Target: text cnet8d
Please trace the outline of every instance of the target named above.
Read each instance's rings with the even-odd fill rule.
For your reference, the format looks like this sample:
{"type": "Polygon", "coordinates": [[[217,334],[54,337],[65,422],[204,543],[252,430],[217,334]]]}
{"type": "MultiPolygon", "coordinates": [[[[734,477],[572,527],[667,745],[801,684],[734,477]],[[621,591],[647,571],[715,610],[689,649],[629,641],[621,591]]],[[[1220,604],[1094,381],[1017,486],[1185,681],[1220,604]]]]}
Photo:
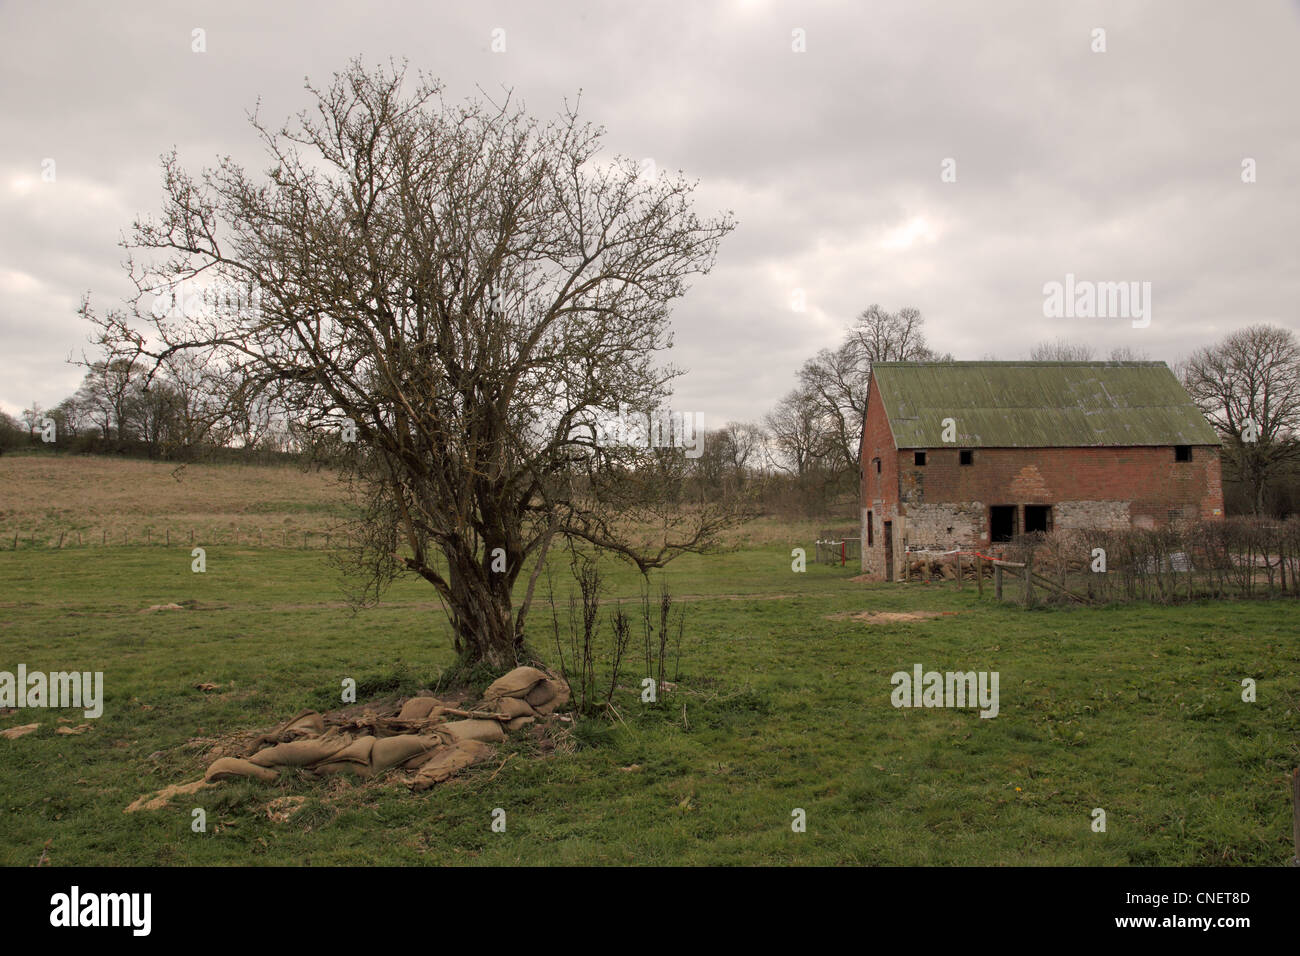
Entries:
{"type": "Polygon", "coordinates": [[[1197,892],[1194,899],[1189,893],[1176,892],[1171,894],[1142,894],[1126,893],[1126,903],[1151,905],[1156,908],[1162,905],[1194,903],[1201,904],[1225,904],[1229,903],[1240,904],[1248,903],[1251,898],[1248,892],[1197,892]]]}

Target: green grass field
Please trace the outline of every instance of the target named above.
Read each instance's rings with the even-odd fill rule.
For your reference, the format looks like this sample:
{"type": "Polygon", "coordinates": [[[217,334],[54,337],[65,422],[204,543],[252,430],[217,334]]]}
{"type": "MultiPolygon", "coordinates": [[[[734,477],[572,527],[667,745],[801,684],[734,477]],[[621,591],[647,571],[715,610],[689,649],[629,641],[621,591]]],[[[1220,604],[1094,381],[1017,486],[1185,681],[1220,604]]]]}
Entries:
{"type": "MultiPolygon", "coordinates": [[[[206,574],[191,573],[188,546],[0,551],[0,670],[103,670],[105,714],[80,736],[56,735],[57,716],[82,724],[81,711],[25,710],[0,717],[0,729],[39,720],[40,730],[0,744],[0,863],[46,864],[974,864],[1282,864],[1290,855],[1289,771],[1300,761],[1300,636],[1293,602],[1027,611],[945,585],[858,584],[843,569],[814,566],[792,574],[788,545],[770,545],[674,562],[665,578],[688,608],[679,686],[657,710],[627,692],[618,699],[624,722],[585,721],[574,733],[577,752],[540,756],[527,741],[509,742],[494,759],[425,794],[412,793],[396,781],[315,780],[287,773],[278,784],[227,783],[154,812],[123,813],[139,794],[201,776],[211,737],[274,726],[298,709],[327,702],[349,675],[364,689],[424,687],[451,659],[445,621],[428,584],[400,581],[379,608],[354,614],[340,604],[339,580],[320,551],[209,548],[206,574]],[[918,663],[935,670],[998,670],[1000,716],[981,720],[975,710],[893,708],[889,675],[918,663]],[[866,610],[959,612],[926,620],[869,623],[835,615],[866,610]],[[286,794],[308,799],[287,822],[272,822],[267,805],[286,794]],[[192,808],[207,811],[207,833],[190,832],[192,808]],[[1241,680],[1258,680],[1258,702],[1241,701],[1241,680]],[[489,828],[494,807],[507,811],[506,833],[489,828]],[[1106,811],[1107,832],[1092,832],[1093,808],[1106,811]],[[792,832],[793,809],[806,810],[807,831],[792,832]],[[185,604],[183,611],[140,613],[167,601],[185,604]]],[[[612,565],[606,602],[638,594],[637,575],[612,565]]],[[[535,648],[553,652],[547,609],[533,617],[535,648]]],[[[623,682],[640,683],[635,663],[623,682]]]]}

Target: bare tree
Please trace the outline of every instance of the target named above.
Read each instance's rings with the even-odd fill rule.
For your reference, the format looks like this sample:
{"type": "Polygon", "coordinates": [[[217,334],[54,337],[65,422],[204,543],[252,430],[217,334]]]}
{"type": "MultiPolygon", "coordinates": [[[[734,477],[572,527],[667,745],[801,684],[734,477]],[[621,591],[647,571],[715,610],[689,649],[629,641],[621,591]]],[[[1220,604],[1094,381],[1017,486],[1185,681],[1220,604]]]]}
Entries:
{"type": "Polygon", "coordinates": [[[1094,350],[1089,346],[1081,344],[1072,344],[1062,337],[1052,341],[1042,342],[1032,347],[1030,354],[1030,361],[1087,362],[1094,358],[1094,350]]]}
{"type": "Polygon", "coordinates": [[[1183,383],[1193,399],[1224,438],[1224,454],[1237,477],[1250,489],[1254,513],[1265,513],[1265,492],[1271,480],[1300,458],[1300,443],[1296,436],[1300,425],[1300,346],[1291,330],[1265,325],[1254,325],[1230,334],[1220,344],[1195,351],[1182,368],[1183,383]]]}
{"type": "Polygon", "coordinates": [[[1144,350],[1136,349],[1130,346],[1120,346],[1112,349],[1109,354],[1109,361],[1116,362],[1130,362],[1151,361],[1149,353],[1144,350]]]}
{"type": "Polygon", "coordinates": [[[866,412],[871,367],[874,362],[899,361],[951,361],[951,355],[941,356],[928,346],[923,333],[924,319],[916,308],[905,307],[894,313],[885,311],[878,304],[872,304],[860,314],[849,328],[841,345],[834,350],[824,349],[804,364],[799,373],[800,388],[813,402],[819,413],[819,430],[833,460],[834,471],[839,478],[857,476],[859,467],[859,449],[866,412]]]}
{"type": "Polygon", "coordinates": [[[75,396],[89,422],[99,429],[104,439],[113,438],[126,439],[131,437],[131,405],[133,396],[140,386],[140,378],[143,374],[132,359],[117,356],[113,348],[108,348],[107,357],[92,361],[86,360],[80,363],[86,367],[87,371],[75,396]]]}
{"type": "Polygon", "coordinates": [[[171,356],[165,364],[167,383],[172,390],[175,403],[175,434],[173,439],[178,446],[194,449],[212,439],[224,439],[229,433],[219,431],[225,407],[216,394],[219,384],[210,370],[189,353],[180,352],[171,356]]]}
{"type": "Polygon", "coordinates": [[[900,361],[937,361],[952,360],[950,355],[939,356],[927,344],[923,332],[924,318],[916,308],[905,307],[893,314],[873,303],[858,316],[848,333],[850,340],[856,343],[860,351],[860,359],[869,365],[875,362],[900,361]]]}
{"type": "Polygon", "coordinates": [[[615,553],[646,571],[685,551],[700,550],[735,517],[724,502],[680,507],[684,452],[601,428],[611,414],[634,419],[663,408],[677,370],[655,361],[670,344],[669,305],[686,292],[688,277],[710,270],[719,242],[733,227],[729,215],[703,221],[691,209],[694,184],[677,175],[644,176],[635,160],[597,158],[602,131],[580,122],[573,108],[543,123],[509,102],[448,104],[436,82],[419,76],[408,93],[404,67],[369,71],[356,62],[323,90],[310,86],[315,108],[277,130],[251,118],[270,158],[269,181],[255,179],[229,159],[193,178],[172,155],[164,158],[165,202],[161,218],[137,222],[131,245],[151,258],[131,265],[138,292],[127,312],[85,313],[117,349],[161,362],[180,352],[196,353],[231,384],[226,394],[270,395],[298,428],[356,431],[342,465],[364,509],[352,568],[364,572],[362,597],[372,600],[397,573],[412,572],[430,582],[445,603],[461,659],[506,668],[523,656],[525,619],[547,550],[558,539],[615,553]],[[183,282],[215,288],[198,314],[158,320],[146,305],[183,282]],[[533,566],[518,608],[511,590],[529,560],[533,566]]]}
{"type": "Polygon", "coordinates": [[[761,426],[748,422],[728,422],[721,431],[727,456],[727,463],[736,481],[742,484],[747,473],[759,466],[762,446],[766,437],[761,426]]]}
{"type": "Polygon", "coordinates": [[[860,342],[850,334],[836,350],[823,349],[800,368],[799,379],[802,390],[811,397],[820,413],[820,430],[831,447],[839,471],[856,474],[858,466],[858,452],[866,409],[870,370],[870,363],[860,342]]]}
{"type": "Polygon", "coordinates": [[[751,423],[729,422],[721,428],[707,433],[702,454],[694,461],[693,475],[704,491],[736,495],[744,487],[751,472],[757,468],[765,436],[761,428],[751,423]]]}
{"type": "Polygon", "coordinates": [[[806,390],[794,389],[783,398],[764,420],[771,442],[774,463],[777,468],[800,477],[809,473],[831,450],[831,443],[822,427],[821,410],[815,397],[806,390]]]}
{"type": "Polygon", "coordinates": [[[43,421],[47,416],[45,409],[37,402],[33,402],[31,406],[22,410],[20,419],[27,431],[29,440],[33,440],[41,430],[43,421]]]}
{"type": "MultiPolygon", "coordinates": [[[[1062,337],[1055,340],[1041,342],[1031,348],[1030,361],[1060,361],[1085,362],[1092,361],[1097,355],[1092,347],[1082,344],[1072,344],[1062,337]]],[[[1120,346],[1110,350],[1107,361],[1115,362],[1128,362],[1149,361],[1149,355],[1145,351],[1136,349],[1130,346],[1120,346]]]]}

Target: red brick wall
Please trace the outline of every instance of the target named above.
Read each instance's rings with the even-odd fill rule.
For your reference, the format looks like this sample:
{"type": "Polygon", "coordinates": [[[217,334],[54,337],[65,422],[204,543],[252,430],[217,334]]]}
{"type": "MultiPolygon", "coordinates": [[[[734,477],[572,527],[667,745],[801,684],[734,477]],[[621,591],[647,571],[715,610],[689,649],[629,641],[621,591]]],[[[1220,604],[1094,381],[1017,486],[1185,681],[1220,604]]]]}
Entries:
{"type": "Polygon", "coordinates": [[[898,451],[896,459],[903,503],[981,502],[985,504],[1056,504],[1064,502],[1128,502],[1131,519],[1151,519],[1157,527],[1169,521],[1169,510],[1181,510],[1187,520],[1221,517],[1223,505],[1218,447],[1194,446],[1190,462],[1176,462],[1173,447],[1042,448],[1038,449],[973,449],[973,465],[959,465],[959,446],[927,449],[927,465],[916,467],[912,450],[898,451]]]}

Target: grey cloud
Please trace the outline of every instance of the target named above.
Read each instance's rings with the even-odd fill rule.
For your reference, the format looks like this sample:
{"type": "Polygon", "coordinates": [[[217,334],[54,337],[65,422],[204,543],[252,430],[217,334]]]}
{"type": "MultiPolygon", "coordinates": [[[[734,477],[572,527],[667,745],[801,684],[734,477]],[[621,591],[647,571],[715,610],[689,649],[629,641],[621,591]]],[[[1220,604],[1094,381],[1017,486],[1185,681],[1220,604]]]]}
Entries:
{"type": "Polygon", "coordinates": [[[1241,325],[1266,320],[1296,328],[1294,249],[1300,246],[1300,118],[1294,108],[1300,5],[1185,3],[752,3],[607,5],[590,3],[383,4],[11,5],[0,11],[0,75],[5,133],[0,145],[0,406],[12,412],[35,400],[52,405],[75,387],[79,375],[63,361],[85,338],[73,311],[85,289],[104,307],[123,295],[118,236],[160,200],[156,158],[174,145],[192,169],[227,153],[258,169],[261,155],[244,116],[261,95],[263,115],[277,120],[306,106],[303,76],[322,82],[356,54],[372,62],[401,56],[445,82],[450,99],[510,87],[535,113],[552,113],[581,89],[584,116],[607,127],[606,149],[700,177],[700,211],[734,209],[740,228],[724,243],[717,266],[677,307],[674,363],[691,370],[678,384],[677,407],[703,411],[710,423],[759,417],[788,388],[802,359],[837,341],[844,326],[868,303],[921,308],[933,345],[964,358],[1023,356],[1036,341],[1064,336],[1104,351],[1126,344],[1171,361],[1241,325]],[[1062,322],[1042,318],[1042,285],[1067,273],[1100,280],[1149,280],[1154,285],[1155,317],[1148,330],[1112,320],[1062,322]],[[1239,164],[1247,155],[1258,161],[1259,183],[1242,185],[1239,164]],[[190,53],[190,30],[206,28],[208,53],[190,53]],[[489,53],[491,29],[507,30],[507,53],[489,53]],[[1090,30],[1107,29],[1107,53],[1090,52],[1090,30]],[[958,182],[939,182],[944,157],[957,159],[958,182]],[[791,29],[806,29],[808,53],[791,53],[791,29]],[[44,157],[57,160],[58,182],[39,182],[44,157]],[[789,308],[796,287],[807,294],[806,312],[789,308]]]}

